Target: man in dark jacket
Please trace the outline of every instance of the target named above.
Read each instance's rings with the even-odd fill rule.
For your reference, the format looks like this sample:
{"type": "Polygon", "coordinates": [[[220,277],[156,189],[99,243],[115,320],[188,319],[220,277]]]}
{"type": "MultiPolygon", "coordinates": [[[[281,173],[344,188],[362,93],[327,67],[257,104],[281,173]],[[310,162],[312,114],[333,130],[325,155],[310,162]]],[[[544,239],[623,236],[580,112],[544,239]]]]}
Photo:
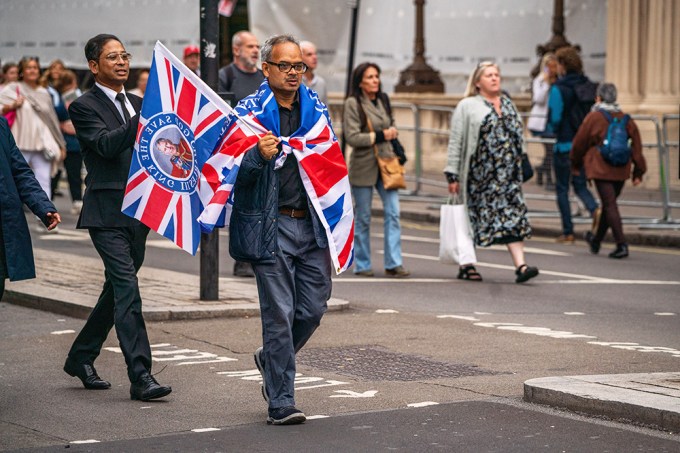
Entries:
{"type": "Polygon", "coordinates": [[[549,97],[549,129],[555,133],[557,141],[553,149],[553,165],[555,173],[557,203],[561,216],[563,233],[557,238],[558,242],[573,244],[575,240],[569,200],[569,186],[570,178],[576,194],[581,200],[593,218],[593,230],[597,229],[599,218],[601,212],[596,201],[586,185],[585,175],[582,168],[577,175],[572,175],[569,155],[573,138],[586,115],[595,101],[595,91],[596,85],[587,78],[583,73],[582,61],[577,50],[572,47],[565,47],[558,50],[555,55],[558,65],[558,71],[560,78],[552,85],[549,97]]]}
{"type": "Polygon", "coordinates": [[[19,150],[12,135],[7,120],[0,115],[0,278],[0,301],[4,293],[6,279],[13,281],[35,278],[35,269],[30,235],[22,205],[26,204],[33,213],[46,225],[48,230],[52,230],[62,221],[55,207],[37,181],[33,172],[19,150]],[[7,260],[8,255],[12,260],[7,260]]]}
{"type": "Polygon", "coordinates": [[[137,131],[142,100],[136,96],[125,93],[124,86],[129,74],[130,55],[116,36],[103,34],[90,38],[85,47],[85,55],[95,79],[95,86],[71,104],[69,111],[82,151],[87,172],[85,196],[77,227],[87,229],[94,245],[104,264],[105,280],[101,294],[87,321],[71,347],[64,368],[68,374],[79,378],[87,389],[105,389],[110,387],[110,383],[100,378],[93,365],[111,328],[115,325],[119,343],[127,365],[131,399],[144,401],[164,397],[172,391],[170,387],[160,385],[151,374],[151,352],[142,312],[142,301],[136,276],[144,260],[146,237],[150,229],[137,220],[122,214],[121,209],[137,131]]]}
{"type": "Polygon", "coordinates": [[[290,36],[283,35],[270,38],[262,49],[263,70],[277,105],[277,117],[279,130],[275,130],[275,124],[264,124],[271,130],[244,154],[234,188],[234,205],[230,223],[230,253],[234,259],[251,262],[255,273],[260,301],[264,347],[255,351],[255,362],[263,377],[262,393],[269,406],[267,422],[271,424],[297,424],[305,421],[305,415],[295,407],[294,391],[296,354],[305,344],[319,325],[331,293],[331,258],[325,230],[309,198],[301,177],[298,160],[293,153],[280,157],[285,161],[279,166],[280,159],[274,159],[283,147],[277,137],[289,137],[301,130],[302,118],[311,116],[317,104],[310,102],[301,103],[301,78],[306,69],[298,42],[290,36]]]}

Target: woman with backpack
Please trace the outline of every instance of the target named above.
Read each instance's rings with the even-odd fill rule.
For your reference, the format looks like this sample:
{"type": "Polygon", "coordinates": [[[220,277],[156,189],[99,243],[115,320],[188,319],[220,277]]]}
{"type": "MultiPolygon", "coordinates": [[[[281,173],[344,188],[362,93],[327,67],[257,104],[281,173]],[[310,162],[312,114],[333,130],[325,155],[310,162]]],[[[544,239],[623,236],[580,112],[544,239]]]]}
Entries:
{"type": "Polygon", "coordinates": [[[617,201],[626,180],[632,176],[633,186],[639,185],[646,170],[646,163],[643,155],[640,134],[635,122],[629,116],[624,114],[616,102],[617,92],[615,85],[610,83],[603,83],[598,86],[596,100],[592,110],[586,117],[573,140],[571,154],[572,172],[576,173],[581,166],[585,167],[586,178],[594,182],[599,195],[602,208],[602,215],[597,229],[593,232],[587,232],[585,238],[592,254],[597,254],[608,228],[611,227],[616,246],[615,250],[609,254],[610,258],[620,259],[629,256],[628,248],[623,231],[622,223],[617,201]]]}

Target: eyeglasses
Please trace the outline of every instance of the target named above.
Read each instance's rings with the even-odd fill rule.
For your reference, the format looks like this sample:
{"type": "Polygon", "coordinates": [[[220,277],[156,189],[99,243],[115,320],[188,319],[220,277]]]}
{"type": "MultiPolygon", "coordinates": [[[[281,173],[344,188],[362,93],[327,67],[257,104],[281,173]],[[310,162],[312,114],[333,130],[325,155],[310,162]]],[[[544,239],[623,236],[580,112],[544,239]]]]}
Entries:
{"type": "Polygon", "coordinates": [[[130,53],[124,52],[120,52],[122,53],[110,53],[103,57],[104,58],[108,61],[112,63],[116,63],[120,57],[123,62],[127,62],[132,59],[132,55],[130,53]]]}
{"type": "Polygon", "coordinates": [[[306,72],[308,68],[306,64],[301,62],[292,64],[287,62],[281,62],[277,63],[270,61],[266,61],[267,64],[273,65],[278,67],[279,71],[285,73],[289,73],[293,68],[296,73],[302,74],[306,72]]]}

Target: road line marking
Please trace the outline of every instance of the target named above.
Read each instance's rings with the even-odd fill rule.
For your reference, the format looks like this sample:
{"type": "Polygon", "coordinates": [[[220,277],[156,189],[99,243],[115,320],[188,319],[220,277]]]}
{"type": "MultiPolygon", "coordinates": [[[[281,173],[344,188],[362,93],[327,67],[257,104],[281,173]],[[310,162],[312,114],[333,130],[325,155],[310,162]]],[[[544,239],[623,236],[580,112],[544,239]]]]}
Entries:
{"type": "MultiPolygon", "coordinates": [[[[534,247],[526,247],[525,245],[524,252],[529,253],[547,255],[568,257],[573,256],[573,254],[564,252],[534,247]]],[[[440,244],[440,238],[431,238],[418,236],[402,235],[400,240],[404,241],[434,244],[440,244]]],[[[507,247],[500,245],[493,245],[488,247],[484,247],[482,250],[498,251],[503,252],[507,252],[507,247]]],[[[384,234],[375,234],[371,236],[380,238],[384,238],[384,234]]]]}
{"type": "Polygon", "coordinates": [[[64,330],[60,331],[55,331],[51,332],[51,334],[56,335],[70,334],[75,333],[75,330],[64,330]]]}
{"type": "Polygon", "coordinates": [[[424,402],[407,404],[407,407],[413,407],[415,408],[431,406],[440,404],[439,403],[430,401],[426,401],[424,402]]]}
{"type": "Polygon", "coordinates": [[[481,320],[478,319],[470,316],[450,315],[438,315],[437,318],[442,319],[448,318],[465,320],[469,321],[473,321],[476,322],[481,320]]]}
{"type": "Polygon", "coordinates": [[[564,312],[565,315],[574,316],[580,316],[585,315],[585,313],[581,312],[564,312]]]}
{"type": "Polygon", "coordinates": [[[400,313],[396,310],[390,309],[379,309],[375,311],[375,313],[382,314],[393,314],[400,313]]]}
{"type": "Polygon", "coordinates": [[[659,316],[676,316],[676,313],[668,312],[655,312],[654,315],[659,316]]]}
{"type": "Polygon", "coordinates": [[[75,444],[85,444],[100,443],[100,441],[98,440],[92,439],[88,439],[86,440],[82,440],[72,441],[68,443],[75,444]]]}
{"type": "Polygon", "coordinates": [[[307,416],[306,419],[309,420],[322,419],[326,418],[330,418],[330,416],[324,415],[313,415],[311,416],[307,416]]]}
{"type": "Polygon", "coordinates": [[[190,431],[194,432],[199,433],[216,431],[220,431],[222,429],[216,428],[197,428],[190,431]]]}

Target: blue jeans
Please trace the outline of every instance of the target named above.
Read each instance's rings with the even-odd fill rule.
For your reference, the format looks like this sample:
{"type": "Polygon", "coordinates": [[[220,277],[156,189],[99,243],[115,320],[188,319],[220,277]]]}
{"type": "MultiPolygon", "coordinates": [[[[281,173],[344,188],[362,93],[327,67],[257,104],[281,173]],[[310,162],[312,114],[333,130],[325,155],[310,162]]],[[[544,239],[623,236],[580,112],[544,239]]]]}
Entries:
{"type": "Polygon", "coordinates": [[[560,153],[554,152],[553,159],[556,181],[555,180],[556,188],[557,203],[561,217],[563,232],[564,235],[573,234],[573,224],[571,218],[571,212],[569,200],[569,186],[570,178],[576,195],[583,203],[588,211],[592,214],[598,206],[596,201],[587,187],[584,169],[580,169],[579,175],[575,176],[571,176],[571,164],[568,151],[560,153]]]}
{"type": "Polygon", "coordinates": [[[322,317],[327,308],[327,302],[331,295],[332,285],[331,278],[332,264],[328,248],[320,248],[317,244],[311,218],[297,219],[280,215],[278,221],[276,262],[271,264],[252,264],[256,278],[261,312],[265,372],[264,383],[270,398],[269,408],[277,408],[295,405],[294,388],[296,369],[296,354],[306,343],[319,325],[322,317]]]}
{"type": "MultiPolygon", "coordinates": [[[[372,203],[373,187],[364,187],[352,186],[352,194],[354,199],[355,217],[354,258],[355,267],[354,273],[371,269],[370,238],[371,205],[372,203]]],[[[393,269],[402,265],[400,219],[400,212],[398,190],[385,190],[380,178],[375,186],[382,200],[384,212],[384,269],[393,269]]]]}

